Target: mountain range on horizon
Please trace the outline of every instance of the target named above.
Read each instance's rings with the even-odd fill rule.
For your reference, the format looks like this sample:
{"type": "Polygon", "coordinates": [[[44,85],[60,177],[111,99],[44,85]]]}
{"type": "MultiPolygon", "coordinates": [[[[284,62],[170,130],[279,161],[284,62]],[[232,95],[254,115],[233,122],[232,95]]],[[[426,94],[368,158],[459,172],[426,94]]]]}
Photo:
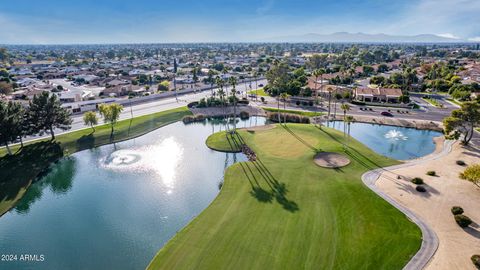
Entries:
{"type": "Polygon", "coordinates": [[[362,42],[379,43],[458,43],[473,42],[468,40],[442,36],[434,34],[404,35],[391,35],[382,33],[374,34],[369,34],[360,32],[356,33],[342,32],[334,32],[336,33],[326,34],[310,33],[299,35],[282,36],[269,38],[263,41],[272,42],[319,42],[358,43],[362,42]]]}

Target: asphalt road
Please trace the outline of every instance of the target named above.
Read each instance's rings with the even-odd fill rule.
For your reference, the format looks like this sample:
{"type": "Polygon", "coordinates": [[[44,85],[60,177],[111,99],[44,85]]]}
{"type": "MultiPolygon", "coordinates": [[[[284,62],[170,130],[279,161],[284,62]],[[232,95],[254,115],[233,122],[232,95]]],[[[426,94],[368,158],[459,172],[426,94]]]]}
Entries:
{"type": "MultiPolygon", "coordinates": [[[[211,90],[203,90],[195,93],[182,95],[178,96],[178,101],[173,97],[164,98],[143,103],[137,103],[130,106],[128,104],[124,105],[124,110],[120,116],[120,120],[127,119],[134,117],[145,115],[185,106],[189,103],[211,95],[211,90]]],[[[83,114],[74,114],[72,117],[73,122],[70,130],[67,131],[55,130],[57,135],[67,132],[88,128],[83,122],[83,114]]],[[[239,96],[246,96],[246,92],[250,90],[249,84],[242,83],[236,86],[236,88],[239,96]]],[[[50,134],[45,134],[42,136],[31,136],[26,138],[24,142],[41,138],[50,137],[50,134]]],[[[266,80],[259,80],[257,84],[266,84],[266,80]]],[[[232,87],[228,87],[228,91],[230,91],[232,87]]],[[[254,87],[255,83],[252,83],[252,87],[254,87]]]]}

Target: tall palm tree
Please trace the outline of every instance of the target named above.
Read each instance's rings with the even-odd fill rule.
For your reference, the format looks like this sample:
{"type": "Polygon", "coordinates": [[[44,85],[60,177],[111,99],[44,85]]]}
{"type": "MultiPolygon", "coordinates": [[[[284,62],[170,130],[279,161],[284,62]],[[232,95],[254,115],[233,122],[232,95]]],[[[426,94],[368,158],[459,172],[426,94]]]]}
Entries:
{"type": "Polygon", "coordinates": [[[350,129],[351,123],[355,120],[353,116],[349,115],[345,117],[344,122],[346,125],[347,123],[348,129],[347,146],[349,145],[350,139],[350,129]]]}
{"type": "Polygon", "coordinates": [[[234,126],[233,128],[233,132],[236,132],[236,102],[236,89],[235,87],[237,83],[237,78],[233,76],[229,78],[229,82],[232,86],[232,88],[233,104],[234,111],[233,116],[233,122],[234,126]]]}
{"type": "Polygon", "coordinates": [[[323,69],[316,69],[313,71],[313,75],[315,78],[315,83],[314,81],[315,89],[315,103],[318,103],[318,86],[317,88],[318,80],[319,76],[321,79],[321,84],[323,84],[323,69]]]}
{"type": "Polygon", "coordinates": [[[332,93],[334,90],[333,88],[329,87],[328,86],[327,90],[329,94],[328,101],[328,121],[330,121],[331,109],[331,103],[332,93]]]}
{"type": "MultiPolygon", "coordinates": [[[[341,108],[343,111],[344,116],[343,119],[346,119],[346,115],[347,111],[351,110],[350,109],[350,105],[346,103],[342,103],[341,106],[341,108]]],[[[346,132],[345,124],[344,125],[344,137],[346,132]]]]}
{"type": "MultiPolygon", "coordinates": [[[[223,89],[224,85],[224,80],[221,78],[217,76],[216,81],[216,83],[219,89],[218,92],[223,108],[223,122],[225,122],[227,117],[226,114],[226,110],[225,93],[223,89]]],[[[226,125],[226,130],[228,127],[228,125],[226,125]]]]}
{"type": "Polygon", "coordinates": [[[258,75],[259,75],[258,71],[254,71],[253,74],[253,76],[255,80],[255,99],[257,102],[258,98],[258,75]]]}
{"type": "Polygon", "coordinates": [[[284,123],[286,126],[287,121],[286,123],[286,112],[285,114],[286,108],[286,104],[288,96],[289,95],[285,92],[282,92],[280,96],[283,101],[284,109],[284,123]]]}

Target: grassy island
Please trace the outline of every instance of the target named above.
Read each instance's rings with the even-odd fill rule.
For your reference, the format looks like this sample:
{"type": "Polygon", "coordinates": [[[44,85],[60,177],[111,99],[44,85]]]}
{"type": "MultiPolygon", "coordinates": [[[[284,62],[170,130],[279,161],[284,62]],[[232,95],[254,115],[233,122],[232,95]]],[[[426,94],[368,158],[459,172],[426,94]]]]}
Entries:
{"type": "Polygon", "coordinates": [[[345,150],[342,144],[345,140],[343,133],[327,128],[318,128],[312,125],[289,124],[285,126],[277,125],[272,129],[239,130],[237,134],[215,133],[208,138],[207,143],[210,148],[223,151],[234,152],[240,149],[239,144],[246,143],[255,153],[258,160],[251,162],[242,162],[234,164],[226,170],[224,184],[220,193],[211,205],[167,243],[150,263],[148,269],[401,269],[419,249],[421,244],[421,231],[399,211],[364,186],[360,179],[363,173],[374,168],[392,165],[398,162],[377,154],[355,140],[351,140],[350,147],[345,150]],[[340,152],[352,161],[349,165],[336,169],[319,168],[312,160],[317,152],[340,152]]]}

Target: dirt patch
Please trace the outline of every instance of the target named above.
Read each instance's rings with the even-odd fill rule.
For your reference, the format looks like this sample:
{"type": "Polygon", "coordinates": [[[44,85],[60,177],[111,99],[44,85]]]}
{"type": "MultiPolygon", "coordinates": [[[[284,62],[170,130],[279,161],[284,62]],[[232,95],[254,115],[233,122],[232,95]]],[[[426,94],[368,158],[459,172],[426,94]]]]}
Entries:
{"type": "Polygon", "coordinates": [[[329,152],[323,152],[315,155],[314,160],[315,164],[316,164],[321,167],[328,168],[336,168],[343,167],[349,164],[350,163],[350,159],[349,159],[345,156],[337,153],[329,152]]]}

